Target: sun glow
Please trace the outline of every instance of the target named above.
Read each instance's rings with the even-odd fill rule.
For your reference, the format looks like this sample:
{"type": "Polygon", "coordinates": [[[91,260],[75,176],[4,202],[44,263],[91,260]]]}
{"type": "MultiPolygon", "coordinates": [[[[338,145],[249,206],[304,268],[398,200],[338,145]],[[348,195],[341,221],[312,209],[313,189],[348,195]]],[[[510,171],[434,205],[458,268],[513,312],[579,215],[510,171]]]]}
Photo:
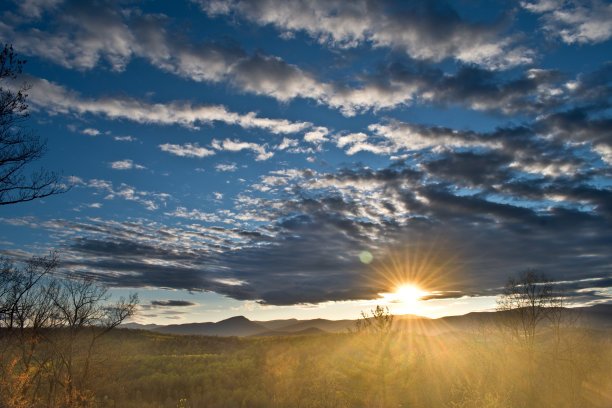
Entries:
{"type": "Polygon", "coordinates": [[[461,282],[463,259],[461,251],[449,241],[444,240],[422,241],[415,240],[404,247],[390,249],[385,253],[378,254],[369,265],[372,272],[369,276],[372,285],[378,288],[377,292],[385,306],[394,314],[420,314],[427,310],[435,307],[436,300],[451,297],[457,297],[458,292],[457,287],[461,282]]]}
{"type": "Polygon", "coordinates": [[[412,285],[403,285],[398,288],[395,293],[400,300],[404,303],[412,303],[416,302],[423,296],[427,294],[427,293],[423,291],[416,286],[412,285]]]}
{"type": "Polygon", "coordinates": [[[415,285],[411,284],[405,284],[398,286],[395,292],[389,293],[382,293],[381,296],[385,299],[387,303],[401,303],[407,305],[412,305],[418,302],[420,298],[428,294],[415,285]]]}

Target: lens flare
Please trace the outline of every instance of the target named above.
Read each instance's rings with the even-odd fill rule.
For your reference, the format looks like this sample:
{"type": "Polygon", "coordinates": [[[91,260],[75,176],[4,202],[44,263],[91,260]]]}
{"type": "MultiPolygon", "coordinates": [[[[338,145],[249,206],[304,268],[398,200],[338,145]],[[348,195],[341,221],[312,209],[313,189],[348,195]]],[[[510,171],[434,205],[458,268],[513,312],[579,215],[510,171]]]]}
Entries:
{"type": "Polygon", "coordinates": [[[368,251],[362,251],[359,256],[360,261],[365,264],[369,264],[371,263],[373,259],[373,255],[368,251]]]}
{"type": "Polygon", "coordinates": [[[461,295],[456,289],[461,286],[459,277],[463,264],[463,258],[456,247],[443,240],[438,241],[420,242],[412,243],[400,248],[390,250],[385,254],[381,254],[372,262],[370,278],[372,286],[379,289],[379,294],[385,303],[391,305],[396,304],[397,311],[418,311],[420,305],[426,300],[461,295]]]}

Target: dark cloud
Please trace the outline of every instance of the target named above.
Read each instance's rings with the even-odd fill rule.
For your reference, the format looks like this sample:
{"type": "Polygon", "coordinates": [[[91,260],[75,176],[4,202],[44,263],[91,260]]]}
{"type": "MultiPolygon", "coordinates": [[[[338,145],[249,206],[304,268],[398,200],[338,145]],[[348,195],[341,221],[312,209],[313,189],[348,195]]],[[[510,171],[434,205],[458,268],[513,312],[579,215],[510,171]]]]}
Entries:
{"type": "MultiPolygon", "coordinates": [[[[380,269],[392,248],[410,248],[419,242],[428,242],[434,247],[452,245],[460,255],[452,258],[452,268],[457,271],[453,279],[440,279],[437,297],[450,297],[492,295],[499,293],[507,277],[525,268],[538,268],[559,281],[596,282],[569,290],[571,296],[583,297],[579,289],[606,287],[609,275],[612,220],[609,216],[610,191],[602,186],[588,185],[580,179],[543,177],[523,181],[508,165],[510,160],[505,153],[486,155],[479,153],[448,151],[417,166],[402,161],[378,170],[357,166],[331,173],[310,173],[296,182],[283,199],[253,200],[242,208],[246,211],[267,208],[271,220],[264,230],[211,228],[209,232],[173,228],[172,232],[139,223],[100,223],[88,230],[77,223],[73,224],[74,234],[64,266],[96,276],[108,285],[124,287],[158,287],[196,291],[212,291],[240,300],[255,300],[265,304],[280,305],[374,298],[389,289],[387,278],[380,276],[380,269]],[[359,255],[364,249],[375,255],[370,266],[360,263],[359,255]],[[206,239],[213,232],[223,237],[223,246],[206,239]],[[85,238],[94,229],[98,238],[85,238]]],[[[58,229],[68,224],[56,222],[58,229]]]]}
{"type": "Polygon", "coordinates": [[[154,300],[150,302],[151,305],[157,307],[183,307],[194,306],[198,305],[198,303],[182,300],[154,300]]]}

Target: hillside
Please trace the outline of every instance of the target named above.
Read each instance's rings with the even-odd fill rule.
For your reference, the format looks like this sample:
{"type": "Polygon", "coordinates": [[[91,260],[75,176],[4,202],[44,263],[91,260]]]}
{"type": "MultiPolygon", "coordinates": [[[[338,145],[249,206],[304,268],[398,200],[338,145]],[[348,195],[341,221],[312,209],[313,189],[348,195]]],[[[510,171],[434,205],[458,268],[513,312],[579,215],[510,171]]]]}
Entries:
{"type": "MultiPolygon", "coordinates": [[[[299,335],[326,333],[340,333],[355,329],[357,320],[346,319],[342,320],[312,319],[305,320],[291,319],[264,321],[252,321],[243,316],[236,316],[217,322],[211,322],[176,324],[163,326],[157,325],[142,325],[130,323],[121,326],[125,328],[148,330],[162,333],[188,335],[227,336],[251,336],[262,337],[266,336],[299,335]]],[[[451,316],[434,319],[413,315],[399,315],[394,318],[394,329],[419,334],[435,335],[453,331],[471,331],[483,324],[493,322],[501,317],[504,312],[474,312],[463,315],[451,316]]],[[[588,307],[566,309],[567,315],[572,317],[575,325],[599,328],[612,328],[612,304],[601,304],[588,307]]]]}

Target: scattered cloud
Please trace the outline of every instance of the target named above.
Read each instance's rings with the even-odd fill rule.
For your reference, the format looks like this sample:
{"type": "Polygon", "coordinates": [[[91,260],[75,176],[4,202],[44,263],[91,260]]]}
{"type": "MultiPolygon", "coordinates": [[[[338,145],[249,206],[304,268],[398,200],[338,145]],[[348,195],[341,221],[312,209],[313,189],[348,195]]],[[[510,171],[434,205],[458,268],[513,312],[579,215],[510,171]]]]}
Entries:
{"type": "Polygon", "coordinates": [[[109,163],[109,165],[112,169],[119,170],[143,169],[147,168],[143,166],[135,163],[130,159],[126,159],[122,160],[109,163]]]}
{"type": "Polygon", "coordinates": [[[116,141],[133,142],[134,142],[138,140],[138,139],[134,137],[127,135],[129,136],[115,136],[112,138],[116,141]]]}
{"type": "Polygon", "coordinates": [[[28,77],[27,81],[33,85],[29,96],[32,103],[38,107],[43,108],[53,114],[63,114],[72,113],[82,115],[88,114],[103,115],[110,119],[128,119],[139,123],[169,125],[176,124],[190,128],[197,129],[199,124],[211,124],[216,121],[247,128],[256,128],[263,129],[275,134],[281,133],[295,133],[311,126],[309,122],[293,122],[283,119],[272,119],[258,117],[253,111],[244,115],[228,111],[224,106],[216,105],[196,105],[183,101],[176,101],[165,104],[160,103],[154,104],[141,100],[129,97],[104,97],[97,99],[83,98],[76,92],[42,78],[28,77]]]}
{"type": "Polygon", "coordinates": [[[606,1],[596,0],[539,0],[537,1],[522,1],[521,6],[531,12],[541,15],[542,27],[550,37],[558,37],[566,44],[592,44],[602,42],[612,38],[612,4],[606,1]]]}
{"type": "Polygon", "coordinates": [[[196,143],[187,143],[183,145],[179,145],[175,144],[166,143],[158,146],[161,150],[181,157],[200,158],[210,156],[216,153],[212,150],[201,147],[196,143]]]}
{"type": "Polygon", "coordinates": [[[252,142],[245,142],[237,140],[226,139],[222,141],[214,139],[211,144],[216,150],[238,152],[244,150],[250,150],[257,154],[255,159],[258,161],[262,161],[266,160],[270,158],[274,155],[274,152],[268,151],[266,149],[267,145],[260,145],[256,143],[252,142]]]}
{"type": "Polygon", "coordinates": [[[82,129],[82,133],[90,136],[96,136],[100,134],[101,133],[99,130],[91,128],[87,128],[83,130],[82,129]]]}
{"type": "Polygon", "coordinates": [[[237,170],[237,166],[236,163],[233,163],[229,164],[217,164],[215,167],[218,172],[233,172],[237,170]]]}
{"type": "Polygon", "coordinates": [[[263,26],[274,25],[285,38],[293,38],[288,33],[303,31],[324,45],[341,48],[353,48],[368,44],[374,47],[384,47],[404,52],[414,59],[439,61],[449,58],[466,63],[472,63],[495,68],[505,68],[532,62],[532,53],[529,49],[515,45],[516,41],[504,33],[507,24],[503,17],[490,24],[473,23],[463,18],[449,6],[438,2],[418,1],[407,4],[390,1],[372,3],[365,0],[353,1],[316,1],[305,3],[298,0],[269,0],[224,2],[215,0],[201,0],[197,1],[204,11],[213,16],[233,13],[263,26]]]}

